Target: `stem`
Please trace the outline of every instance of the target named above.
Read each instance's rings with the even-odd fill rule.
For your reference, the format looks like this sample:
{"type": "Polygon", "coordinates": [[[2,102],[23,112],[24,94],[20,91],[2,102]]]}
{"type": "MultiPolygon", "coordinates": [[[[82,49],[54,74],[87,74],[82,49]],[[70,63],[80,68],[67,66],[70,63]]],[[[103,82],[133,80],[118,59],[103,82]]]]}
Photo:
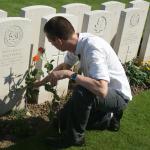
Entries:
{"type": "Polygon", "coordinates": [[[58,112],[59,116],[58,114],[58,129],[59,127],[58,131],[60,135],[61,133],[61,131],[60,124],[61,126],[60,121],[60,105],[57,107],[59,107],[58,110],[59,114],[58,112]]]}
{"type": "Polygon", "coordinates": [[[27,96],[25,94],[25,109],[28,110],[27,103],[27,96]]]}
{"type": "Polygon", "coordinates": [[[47,63],[49,63],[45,52],[44,51],[45,58],[47,63]]]}

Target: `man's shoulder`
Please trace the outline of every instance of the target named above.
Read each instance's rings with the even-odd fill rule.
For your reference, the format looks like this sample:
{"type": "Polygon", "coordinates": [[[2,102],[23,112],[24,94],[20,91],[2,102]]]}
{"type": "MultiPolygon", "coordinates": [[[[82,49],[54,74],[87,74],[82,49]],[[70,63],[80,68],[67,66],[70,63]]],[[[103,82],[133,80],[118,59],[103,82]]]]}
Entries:
{"type": "Polygon", "coordinates": [[[80,33],[80,38],[83,39],[88,39],[99,38],[99,37],[90,33],[80,33]]]}
{"type": "Polygon", "coordinates": [[[104,45],[104,43],[107,44],[108,44],[104,39],[98,36],[94,35],[90,33],[81,33],[81,39],[84,41],[88,42],[90,44],[98,44],[98,45],[103,43],[104,45]]]}

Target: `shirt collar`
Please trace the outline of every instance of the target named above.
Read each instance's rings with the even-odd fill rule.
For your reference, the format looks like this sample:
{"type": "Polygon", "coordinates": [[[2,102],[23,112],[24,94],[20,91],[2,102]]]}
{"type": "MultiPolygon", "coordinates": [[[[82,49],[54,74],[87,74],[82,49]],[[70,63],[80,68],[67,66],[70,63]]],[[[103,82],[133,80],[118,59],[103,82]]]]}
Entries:
{"type": "Polygon", "coordinates": [[[82,44],[81,44],[83,37],[82,33],[79,33],[79,36],[76,48],[75,53],[75,55],[79,55],[81,52],[82,48],[82,44]]]}

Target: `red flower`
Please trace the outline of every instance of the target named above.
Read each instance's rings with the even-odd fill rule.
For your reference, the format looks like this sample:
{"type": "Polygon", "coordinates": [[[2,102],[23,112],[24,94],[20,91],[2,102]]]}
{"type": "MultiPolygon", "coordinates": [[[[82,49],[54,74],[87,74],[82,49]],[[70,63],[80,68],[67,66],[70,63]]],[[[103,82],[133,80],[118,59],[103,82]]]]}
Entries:
{"type": "Polygon", "coordinates": [[[41,47],[39,47],[38,49],[38,53],[39,51],[42,55],[45,51],[45,49],[41,47]]]}
{"type": "Polygon", "coordinates": [[[35,55],[33,58],[34,63],[35,62],[38,62],[40,59],[39,55],[35,55]]]}

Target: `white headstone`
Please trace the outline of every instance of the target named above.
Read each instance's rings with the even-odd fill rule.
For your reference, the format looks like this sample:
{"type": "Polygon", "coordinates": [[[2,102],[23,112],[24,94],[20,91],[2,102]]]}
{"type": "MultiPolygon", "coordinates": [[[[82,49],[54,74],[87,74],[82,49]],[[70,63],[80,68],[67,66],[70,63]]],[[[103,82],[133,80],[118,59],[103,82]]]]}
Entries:
{"type": "Polygon", "coordinates": [[[142,16],[143,18],[143,14],[141,9],[135,8],[129,8],[122,11],[121,16],[121,18],[119,22],[119,25],[116,38],[114,45],[114,48],[122,63],[132,60],[134,58],[136,58],[141,39],[144,26],[142,16]]]}
{"type": "Polygon", "coordinates": [[[100,10],[94,10],[96,11],[92,11],[88,13],[85,13],[83,23],[83,32],[88,32],[103,38],[108,42],[110,43],[111,38],[110,33],[111,35],[111,15],[108,11],[100,10]]]}
{"type": "Polygon", "coordinates": [[[2,10],[0,10],[0,19],[3,18],[7,17],[7,12],[2,10]]]}
{"type": "Polygon", "coordinates": [[[82,27],[83,23],[83,21],[84,13],[92,11],[91,10],[91,6],[87,5],[88,4],[77,3],[73,3],[71,4],[63,5],[61,8],[61,13],[65,13],[72,14],[78,16],[79,20],[79,23],[77,31],[80,32],[82,32],[83,25],[82,27]]]}
{"type": "Polygon", "coordinates": [[[18,17],[11,17],[4,19],[0,20],[0,115],[5,113],[15,107],[16,108],[24,108],[24,100],[23,93],[24,95],[24,90],[18,90],[14,87],[19,80],[19,78],[22,78],[24,73],[25,73],[28,68],[31,42],[30,37],[31,27],[31,23],[29,19],[22,18],[18,17]],[[15,78],[14,79],[15,75],[22,75],[21,77],[15,78]]]}
{"type": "Polygon", "coordinates": [[[138,1],[133,1],[129,2],[128,7],[130,7],[142,9],[142,11],[143,15],[141,19],[143,19],[143,21],[142,21],[145,26],[145,24],[146,20],[149,8],[149,2],[142,0],[136,0],[138,1]]]}
{"type": "MultiPolygon", "coordinates": [[[[62,79],[64,80],[59,80],[58,83],[57,88],[57,92],[59,96],[64,97],[66,96],[68,88],[68,81],[70,80],[66,79],[62,79]]],[[[58,64],[62,64],[60,63],[64,62],[64,55],[59,55],[58,60],[58,64]]]]}
{"type": "Polygon", "coordinates": [[[42,16],[43,17],[51,14],[55,14],[56,13],[56,9],[48,6],[38,5],[34,5],[36,6],[31,6],[22,8],[21,11],[21,16],[27,18],[31,19],[32,31],[30,35],[33,38],[31,39],[33,43],[32,42],[33,46],[33,55],[32,53],[33,57],[37,52],[40,38],[39,40],[40,33],[41,21],[42,16]]]}
{"type": "Polygon", "coordinates": [[[120,16],[122,10],[125,9],[125,4],[117,1],[110,1],[108,2],[102,3],[100,7],[100,9],[108,11],[111,13],[112,20],[111,25],[111,31],[110,38],[112,47],[113,47],[115,39],[115,38],[117,31],[119,22],[120,16]]]}
{"type": "MultiPolygon", "coordinates": [[[[61,13],[57,13],[59,14],[55,14],[47,16],[42,18],[41,30],[40,39],[41,39],[39,47],[44,47],[46,51],[46,55],[49,60],[55,59],[54,60],[54,67],[55,67],[59,64],[63,62],[64,55],[65,54],[57,50],[50,42],[49,43],[43,31],[44,26],[51,18],[56,16],[60,16],[64,17],[70,21],[77,32],[78,24],[78,17],[71,14],[61,13]]],[[[65,96],[67,92],[68,84],[68,79],[63,79],[65,80],[61,80],[58,82],[57,89],[59,96],[65,96]]],[[[38,101],[38,103],[41,103],[45,101],[51,101],[52,99],[52,94],[48,92],[45,91],[44,87],[41,87],[40,90],[38,101]]],[[[44,61],[43,64],[44,66],[44,61]]],[[[42,67],[43,69],[43,66],[42,67]]]]}
{"type": "Polygon", "coordinates": [[[139,59],[145,62],[150,60],[150,10],[147,18],[147,21],[145,26],[145,30],[143,36],[143,38],[140,51],[139,55],[139,59]]]}

